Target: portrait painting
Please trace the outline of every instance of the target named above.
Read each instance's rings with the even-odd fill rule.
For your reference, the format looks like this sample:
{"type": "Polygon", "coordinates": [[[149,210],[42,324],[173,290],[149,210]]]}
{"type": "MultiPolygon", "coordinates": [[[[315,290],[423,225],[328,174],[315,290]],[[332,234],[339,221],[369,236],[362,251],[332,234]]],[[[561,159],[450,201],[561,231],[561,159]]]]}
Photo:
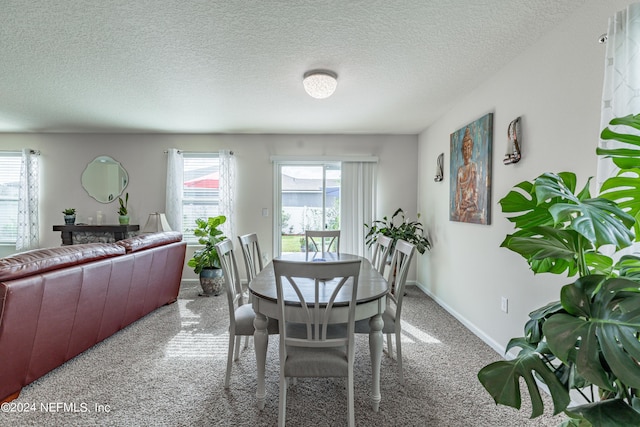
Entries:
{"type": "Polygon", "coordinates": [[[491,156],[493,135],[493,114],[490,113],[461,128],[450,135],[450,221],[475,223],[490,225],[490,195],[491,173],[491,156]]]}

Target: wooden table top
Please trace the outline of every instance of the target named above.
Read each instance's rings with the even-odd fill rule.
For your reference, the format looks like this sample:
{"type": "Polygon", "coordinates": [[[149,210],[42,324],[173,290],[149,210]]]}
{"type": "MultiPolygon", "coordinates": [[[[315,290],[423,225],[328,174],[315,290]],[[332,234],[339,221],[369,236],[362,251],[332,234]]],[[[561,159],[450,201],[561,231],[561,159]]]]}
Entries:
{"type": "MultiPolygon", "coordinates": [[[[342,261],[361,260],[357,298],[357,304],[379,299],[388,293],[388,283],[371,264],[367,259],[356,255],[340,253],[312,253],[300,253],[284,254],[276,259],[311,263],[327,261],[342,261]]],[[[264,300],[277,301],[277,293],[273,265],[271,261],[249,284],[249,289],[252,294],[264,300]]],[[[351,287],[348,281],[338,295],[335,304],[347,303],[351,297],[351,287]]],[[[300,300],[290,286],[283,288],[285,300],[294,304],[300,300]]],[[[321,301],[329,298],[333,289],[331,280],[328,280],[321,285],[326,287],[326,292],[322,292],[320,296],[321,301]]],[[[308,290],[310,294],[305,294],[306,301],[314,301],[313,293],[314,285],[310,280],[308,290]]]]}

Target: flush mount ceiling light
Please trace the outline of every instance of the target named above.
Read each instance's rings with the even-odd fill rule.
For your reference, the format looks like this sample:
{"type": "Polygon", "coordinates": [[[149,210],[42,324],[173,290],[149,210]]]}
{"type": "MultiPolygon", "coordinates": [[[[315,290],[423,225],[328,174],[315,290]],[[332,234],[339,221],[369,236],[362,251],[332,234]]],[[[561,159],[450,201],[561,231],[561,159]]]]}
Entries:
{"type": "Polygon", "coordinates": [[[311,97],[319,99],[327,98],[333,94],[337,86],[337,74],[331,71],[323,70],[314,70],[304,73],[303,83],[305,90],[311,97]]]}

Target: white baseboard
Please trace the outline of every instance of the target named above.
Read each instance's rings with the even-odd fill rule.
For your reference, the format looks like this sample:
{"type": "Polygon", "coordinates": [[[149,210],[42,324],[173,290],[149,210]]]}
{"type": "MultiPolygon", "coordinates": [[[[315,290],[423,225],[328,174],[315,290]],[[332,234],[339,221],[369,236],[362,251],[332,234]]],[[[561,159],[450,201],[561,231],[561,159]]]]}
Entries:
{"type": "MultiPolygon", "coordinates": [[[[439,299],[423,286],[416,282],[407,282],[407,284],[413,284],[432,299],[439,305],[460,322],[468,329],[499,354],[507,360],[511,360],[517,356],[517,351],[512,349],[513,353],[510,352],[505,354],[505,347],[499,344],[494,340],[479,329],[475,325],[439,299]]],[[[570,391],[571,403],[569,406],[574,406],[588,403],[574,390],[570,391]]],[[[546,394],[550,395],[548,387],[543,383],[536,379],[538,385],[546,394]]]]}
{"type": "Polygon", "coordinates": [[[439,305],[460,322],[474,334],[503,357],[510,359],[516,355],[505,355],[505,347],[501,345],[477,327],[471,322],[459,313],[450,307],[418,282],[411,282],[423,292],[435,301],[439,305]]]}

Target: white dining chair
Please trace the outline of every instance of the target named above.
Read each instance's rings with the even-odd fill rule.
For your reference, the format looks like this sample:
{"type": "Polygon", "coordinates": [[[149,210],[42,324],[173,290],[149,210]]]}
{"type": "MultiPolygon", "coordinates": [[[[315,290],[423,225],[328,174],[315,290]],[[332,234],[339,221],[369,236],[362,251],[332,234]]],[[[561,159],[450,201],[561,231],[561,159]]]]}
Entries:
{"type": "Polygon", "coordinates": [[[339,253],[340,237],[340,230],[305,230],[305,247],[308,252],[334,252],[339,253]]]}
{"type": "Polygon", "coordinates": [[[242,251],[246,269],[247,281],[249,284],[263,268],[262,253],[260,249],[257,233],[251,233],[239,236],[238,237],[242,251]]]}
{"type": "Polygon", "coordinates": [[[392,238],[384,235],[379,235],[374,243],[372,250],[372,257],[371,262],[373,266],[380,274],[384,276],[385,270],[388,263],[388,259],[392,248],[393,240],[392,238]]]}
{"type": "MultiPolygon", "coordinates": [[[[234,254],[233,240],[226,239],[215,245],[220,261],[223,272],[228,301],[230,322],[229,331],[229,340],[226,371],[224,383],[225,388],[229,387],[230,378],[232,366],[232,360],[238,360],[242,336],[247,337],[245,341],[245,349],[248,344],[248,337],[253,335],[255,330],[254,325],[255,313],[251,304],[246,301],[238,271],[236,258],[234,254]]],[[[278,324],[277,320],[270,319],[267,328],[269,334],[275,334],[279,333],[278,324]]]]}
{"type": "MultiPolygon", "coordinates": [[[[387,305],[382,316],[384,323],[382,331],[386,335],[388,355],[392,358],[393,350],[392,338],[395,334],[396,348],[396,357],[398,368],[398,378],[400,384],[404,384],[402,361],[401,336],[402,331],[401,326],[401,317],[404,289],[410,264],[415,251],[415,245],[400,239],[396,240],[387,280],[389,284],[390,292],[387,299],[387,305]]],[[[356,322],[355,329],[356,333],[369,333],[370,329],[368,319],[356,322]]]]}
{"type": "Polygon", "coordinates": [[[273,264],[277,291],[278,309],[280,313],[280,381],[278,425],[284,427],[286,419],[287,379],[306,377],[347,377],[347,387],[348,426],[353,427],[355,423],[354,406],[354,324],[360,260],[336,262],[299,262],[274,259],[273,264]],[[346,323],[332,323],[335,308],[333,304],[339,294],[345,292],[346,283],[351,285],[346,323]],[[305,309],[300,317],[291,318],[292,314],[300,311],[288,310],[284,302],[284,294],[297,295],[301,305],[305,309]],[[334,277],[331,282],[323,282],[322,277],[334,277]],[[324,300],[320,301],[320,295],[324,295],[324,300]]]}

